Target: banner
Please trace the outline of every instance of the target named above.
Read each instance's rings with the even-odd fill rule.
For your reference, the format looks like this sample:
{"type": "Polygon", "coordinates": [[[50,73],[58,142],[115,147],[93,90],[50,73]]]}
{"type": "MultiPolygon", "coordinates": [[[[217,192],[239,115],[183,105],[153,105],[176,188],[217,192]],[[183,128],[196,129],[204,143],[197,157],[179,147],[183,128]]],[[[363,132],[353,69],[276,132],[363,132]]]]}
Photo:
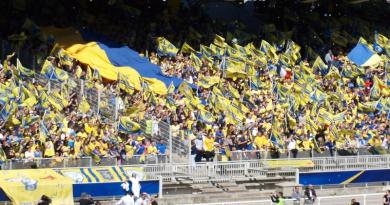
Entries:
{"type": "Polygon", "coordinates": [[[58,173],[66,177],[71,179],[75,184],[90,183],[115,182],[119,182],[127,180],[131,177],[134,172],[139,179],[145,179],[142,167],[118,167],[114,166],[110,167],[108,166],[106,167],[102,167],[80,168],[69,168],[58,170],[58,173]]]}
{"type": "Polygon", "coordinates": [[[73,198],[72,181],[50,169],[32,169],[30,170],[12,170],[0,171],[0,185],[1,189],[5,192],[9,199],[16,205],[32,205],[37,204],[43,194],[52,199],[52,205],[74,205],[73,198]]]}
{"type": "Polygon", "coordinates": [[[310,167],[314,167],[314,162],[311,160],[268,160],[264,162],[267,167],[270,168],[299,168],[310,167]]]}

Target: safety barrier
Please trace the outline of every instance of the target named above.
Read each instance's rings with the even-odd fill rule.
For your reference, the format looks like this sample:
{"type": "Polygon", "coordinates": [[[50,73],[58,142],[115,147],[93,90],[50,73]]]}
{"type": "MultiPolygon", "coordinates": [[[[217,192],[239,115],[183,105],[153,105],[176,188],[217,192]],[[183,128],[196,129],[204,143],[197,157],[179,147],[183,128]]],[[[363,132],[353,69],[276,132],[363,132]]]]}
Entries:
{"type": "MultiPolygon", "coordinates": [[[[350,195],[328,196],[318,197],[314,203],[311,204],[316,205],[341,205],[350,204],[352,199],[356,199],[356,201],[363,205],[382,204],[383,202],[383,194],[379,193],[374,193],[370,194],[364,194],[350,195]]],[[[246,201],[238,202],[240,201],[230,202],[207,203],[195,204],[191,204],[194,205],[272,205],[277,203],[274,203],[270,200],[256,200],[254,201],[246,201]]],[[[286,199],[285,201],[285,205],[289,205],[304,204],[304,200],[297,201],[293,199],[286,199]]],[[[184,205],[188,205],[186,204],[181,204],[184,205]]]]}
{"type": "Polygon", "coordinates": [[[113,158],[107,157],[101,158],[101,161],[97,164],[94,159],[90,157],[74,158],[66,158],[62,157],[48,158],[23,159],[6,161],[1,164],[1,169],[5,170],[18,169],[29,169],[33,167],[31,166],[36,166],[40,168],[56,168],[79,167],[106,166],[130,165],[151,164],[160,164],[168,162],[167,155],[134,155],[124,160],[118,160],[117,158],[113,158]]]}
{"type": "MultiPolygon", "coordinates": [[[[292,154],[287,150],[279,150],[279,153],[277,154],[274,152],[263,150],[247,150],[243,151],[239,150],[240,151],[230,151],[230,157],[228,160],[225,154],[217,153],[216,154],[215,160],[220,161],[245,161],[249,160],[268,159],[283,159],[294,158],[292,154]]],[[[353,151],[350,155],[346,155],[344,150],[338,150],[334,151],[332,156],[329,151],[324,152],[320,153],[313,150],[299,150],[297,154],[296,158],[311,158],[332,157],[336,158],[341,157],[346,157],[369,156],[367,155],[375,156],[369,152],[367,148],[360,148],[353,151]]],[[[390,150],[389,153],[390,155],[390,150]]]]}

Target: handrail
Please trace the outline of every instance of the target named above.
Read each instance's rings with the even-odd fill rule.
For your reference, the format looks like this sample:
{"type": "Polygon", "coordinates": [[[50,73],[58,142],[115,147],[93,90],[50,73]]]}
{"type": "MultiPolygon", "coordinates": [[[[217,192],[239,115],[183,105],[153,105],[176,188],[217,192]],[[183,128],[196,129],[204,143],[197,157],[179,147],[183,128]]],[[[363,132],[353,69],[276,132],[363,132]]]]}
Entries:
{"type": "MultiPolygon", "coordinates": [[[[384,194],[380,193],[371,193],[367,194],[361,194],[349,195],[345,195],[327,196],[317,197],[316,204],[321,205],[321,200],[328,199],[348,198],[364,197],[363,198],[363,200],[362,205],[366,205],[367,203],[367,197],[370,196],[381,196],[384,194]]],[[[251,201],[244,201],[226,202],[206,203],[191,204],[194,205],[231,205],[250,204],[265,204],[267,203],[272,205],[274,203],[270,200],[255,200],[251,201]]],[[[296,200],[293,199],[285,199],[286,202],[289,201],[291,202],[296,200]]],[[[180,204],[183,205],[191,205],[189,204],[180,204]]],[[[329,202],[331,204],[335,202],[329,202]]],[[[381,197],[380,201],[382,199],[381,197]]]]}

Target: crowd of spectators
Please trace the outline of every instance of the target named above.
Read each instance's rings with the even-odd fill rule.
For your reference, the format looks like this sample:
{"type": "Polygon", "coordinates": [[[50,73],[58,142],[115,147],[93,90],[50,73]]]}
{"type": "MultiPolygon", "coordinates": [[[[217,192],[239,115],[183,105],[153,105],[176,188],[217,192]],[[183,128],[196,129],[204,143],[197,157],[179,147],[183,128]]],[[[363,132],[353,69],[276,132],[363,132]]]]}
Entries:
{"type": "MultiPolygon", "coordinates": [[[[164,96],[155,95],[154,102],[143,90],[129,93],[119,88],[116,83],[107,83],[96,77],[92,77],[87,67],[74,59],[71,65],[66,64],[57,56],[47,58],[51,64],[68,72],[71,79],[84,79],[89,86],[117,93],[124,105],[124,115],[131,108],[137,107],[136,112],[129,115],[136,121],[153,116],[154,121],[164,121],[171,124],[172,137],[191,141],[194,161],[211,160],[216,152],[221,153],[223,160],[229,160],[231,152],[257,150],[260,159],[268,150],[277,155],[286,151],[294,157],[302,150],[328,151],[332,154],[336,149],[347,154],[356,154],[357,148],[368,148],[372,154],[383,154],[389,149],[388,96],[388,84],[384,61],[377,66],[360,69],[352,64],[343,53],[333,56],[329,63],[331,69],[322,70],[317,65],[310,65],[305,59],[289,68],[285,67],[287,75],[281,75],[276,64],[265,64],[259,63],[253,66],[254,76],[226,76],[227,70],[220,69],[222,59],[215,58],[212,62],[202,57],[202,63],[198,68],[189,54],[180,53],[173,57],[160,56],[152,52],[149,57],[151,62],[159,65],[165,75],[183,78],[188,83],[199,86],[189,96],[180,87],[164,96]],[[225,101],[237,105],[240,117],[229,116],[229,109],[220,108],[225,101]],[[324,121],[318,116],[320,112],[333,114],[342,113],[342,117],[337,121],[324,121]],[[206,86],[202,83],[214,77],[218,79],[216,83],[206,86]],[[312,90],[305,96],[301,82],[312,90]],[[321,100],[315,99],[319,90],[325,99],[321,100]],[[220,105],[213,98],[222,97],[220,105]],[[209,118],[205,119],[203,113],[210,114],[209,118]],[[289,99],[283,95],[290,95],[289,99]]],[[[78,95],[72,83],[68,83],[59,90],[51,91],[43,85],[23,75],[10,57],[6,59],[1,74],[2,94],[8,98],[2,106],[2,111],[8,111],[7,103],[17,102],[17,109],[12,110],[12,114],[2,119],[2,148],[7,159],[50,157],[73,157],[92,156],[99,161],[103,156],[123,160],[134,155],[166,154],[166,142],[147,139],[139,134],[128,134],[118,133],[114,123],[109,123],[92,114],[91,109],[82,112],[81,105],[85,105],[82,96],[78,95]],[[57,109],[55,104],[45,97],[57,91],[66,99],[63,108],[57,109]],[[30,94],[36,99],[31,101],[30,94]],[[47,128],[47,134],[42,134],[47,128]]]]}
{"type": "MultiPolygon", "coordinates": [[[[385,153],[389,148],[389,134],[388,111],[389,105],[387,61],[386,53],[382,53],[383,61],[376,66],[360,68],[354,65],[346,56],[346,52],[339,51],[334,55],[329,53],[330,57],[321,56],[329,66],[323,70],[316,60],[300,57],[282,68],[286,75],[281,75],[279,62],[268,55],[262,56],[263,60],[251,66],[251,74],[239,75],[226,75],[229,68],[223,69],[225,58],[203,55],[199,65],[189,53],[183,52],[167,57],[156,52],[144,53],[152,62],[160,66],[164,75],[178,77],[198,87],[189,94],[179,88],[165,96],[157,96],[153,100],[142,90],[135,90],[130,93],[118,88],[118,83],[107,82],[92,76],[93,71],[75,59],[69,64],[62,61],[56,54],[51,54],[47,59],[51,64],[67,72],[71,79],[83,79],[92,87],[116,94],[123,103],[123,114],[129,114],[134,121],[152,117],[156,121],[164,121],[170,123],[173,137],[191,142],[191,153],[196,161],[211,160],[216,152],[221,154],[224,160],[229,160],[232,151],[257,150],[260,159],[269,151],[277,155],[284,151],[294,157],[302,150],[313,150],[320,152],[339,150],[348,154],[355,154],[359,148],[368,148],[372,154],[385,153]],[[335,122],[324,122],[318,113],[330,113],[334,115],[341,113],[343,117],[335,122]],[[238,107],[239,120],[222,108],[231,104],[238,107]],[[312,99],[319,93],[325,96],[325,100],[312,99]],[[217,80],[211,86],[205,86],[203,81],[217,80]],[[305,93],[307,87],[310,87],[309,93],[305,93]],[[210,115],[206,120],[204,114],[210,115]],[[220,97],[222,102],[216,102],[220,97]]],[[[134,155],[167,154],[166,142],[160,141],[158,135],[152,139],[146,139],[143,135],[119,133],[115,123],[109,123],[93,115],[90,108],[83,112],[80,107],[85,104],[83,98],[75,88],[73,83],[62,83],[63,88],[52,91],[32,78],[19,73],[15,56],[5,59],[0,75],[1,91],[7,99],[1,106],[3,112],[9,110],[10,102],[17,103],[17,109],[13,109],[12,113],[3,118],[0,136],[3,158],[10,159],[49,157],[73,157],[92,156],[98,161],[103,157],[110,157],[122,161],[134,155]],[[50,100],[43,97],[52,95],[57,91],[66,101],[66,105],[59,109],[50,100]],[[34,96],[35,100],[29,99],[30,95],[34,96]]],[[[113,15],[111,19],[104,15],[97,19],[82,18],[83,23],[99,32],[142,51],[154,46],[153,37],[145,38],[145,33],[151,36],[164,33],[164,29],[185,31],[191,30],[195,40],[189,39],[190,44],[197,48],[199,43],[213,38],[214,26],[218,29],[219,24],[212,21],[194,29],[183,29],[179,26],[171,26],[170,22],[192,25],[209,20],[200,13],[194,16],[194,22],[181,20],[164,13],[164,22],[155,22],[147,32],[140,28],[142,24],[122,26],[120,32],[113,24],[105,23],[118,20],[119,16],[113,15]],[[205,37],[197,38],[200,31],[205,37]],[[163,31],[155,31],[153,25],[163,31]]],[[[188,36],[188,32],[180,33],[179,37],[168,32],[167,38],[180,42],[188,36]]],[[[276,46],[278,55],[286,53],[288,48],[287,39],[284,44],[276,46]]],[[[51,42],[39,50],[45,53],[42,64],[55,42],[51,42]]],[[[250,49],[244,58],[252,60],[254,51],[250,49]]],[[[227,42],[232,46],[238,45],[237,41],[227,42]]],[[[198,12],[182,8],[181,12],[198,12]]],[[[297,52],[306,52],[306,45],[297,52]]],[[[253,50],[260,52],[259,44],[253,50]]]]}

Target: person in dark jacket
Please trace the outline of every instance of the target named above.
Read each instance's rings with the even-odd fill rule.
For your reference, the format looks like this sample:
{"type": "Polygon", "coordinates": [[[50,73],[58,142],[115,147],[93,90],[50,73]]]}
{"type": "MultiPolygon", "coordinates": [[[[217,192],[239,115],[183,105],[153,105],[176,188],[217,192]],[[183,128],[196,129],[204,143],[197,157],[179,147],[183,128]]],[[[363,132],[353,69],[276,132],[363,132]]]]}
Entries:
{"type": "Polygon", "coordinates": [[[81,195],[81,199],[79,201],[80,205],[92,205],[94,204],[94,200],[91,197],[91,196],[84,192],[81,195]]]}
{"type": "Polygon", "coordinates": [[[310,185],[307,187],[306,188],[304,193],[305,197],[305,204],[313,204],[315,202],[316,198],[317,197],[316,192],[313,187],[314,186],[310,185]]]}
{"type": "Polygon", "coordinates": [[[46,195],[42,195],[40,201],[39,200],[38,205],[47,205],[51,204],[52,200],[47,196],[46,195]]]}

